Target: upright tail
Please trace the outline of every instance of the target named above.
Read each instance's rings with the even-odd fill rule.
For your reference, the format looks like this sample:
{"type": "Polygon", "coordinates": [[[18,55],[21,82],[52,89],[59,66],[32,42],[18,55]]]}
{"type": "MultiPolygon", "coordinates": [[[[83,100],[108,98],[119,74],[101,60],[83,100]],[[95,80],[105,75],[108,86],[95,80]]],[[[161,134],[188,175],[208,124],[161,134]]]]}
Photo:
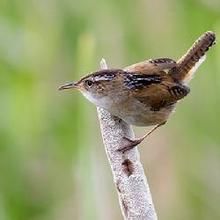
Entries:
{"type": "Polygon", "coordinates": [[[208,31],[198,38],[192,46],[186,53],[185,55],[180,58],[177,62],[177,66],[170,72],[173,78],[183,83],[187,83],[192,79],[193,75],[197,69],[205,59],[205,54],[209,49],[209,48],[215,44],[215,33],[208,31]]]}

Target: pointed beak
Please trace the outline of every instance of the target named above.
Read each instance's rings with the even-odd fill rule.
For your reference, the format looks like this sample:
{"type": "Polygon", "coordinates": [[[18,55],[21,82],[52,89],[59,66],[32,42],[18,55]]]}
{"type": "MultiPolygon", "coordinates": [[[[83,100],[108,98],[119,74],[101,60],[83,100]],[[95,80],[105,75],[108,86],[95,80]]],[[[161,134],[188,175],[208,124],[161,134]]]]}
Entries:
{"type": "Polygon", "coordinates": [[[60,90],[73,89],[78,88],[77,83],[73,82],[69,83],[67,83],[61,86],[60,86],[58,90],[60,90]]]}

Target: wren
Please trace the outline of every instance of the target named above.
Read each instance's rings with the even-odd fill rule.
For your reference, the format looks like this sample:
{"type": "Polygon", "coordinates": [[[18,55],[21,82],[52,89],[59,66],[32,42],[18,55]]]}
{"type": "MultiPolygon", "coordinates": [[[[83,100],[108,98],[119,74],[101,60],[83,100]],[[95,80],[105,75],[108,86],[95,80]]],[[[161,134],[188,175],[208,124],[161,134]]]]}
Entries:
{"type": "Polygon", "coordinates": [[[149,134],[162,125],[165,124],[171,114],[175,110],[177,102],[179,101],[189,94],[190,90],[188,85],[194,74],[197,69],[205,59],[206,55],[205,54],[215,43],[215,33],[208,31],[198,38],[192,46],[178,61],[168,58],[151,59],[131,65],[122,69],[107,69],[94,72],[82,78],[77,82],[68,83],[60,87],[59,90],[70,89],[77,89],[90,101],[97,106],[105,109],[113,115],[118,117],[126,122],[126,123],[137,126],[154,126],[153,129],[141,138],[132,140],[125,137],[129,144],[118,150],[124,152],[134,147],[146,138],[149,134]]]}

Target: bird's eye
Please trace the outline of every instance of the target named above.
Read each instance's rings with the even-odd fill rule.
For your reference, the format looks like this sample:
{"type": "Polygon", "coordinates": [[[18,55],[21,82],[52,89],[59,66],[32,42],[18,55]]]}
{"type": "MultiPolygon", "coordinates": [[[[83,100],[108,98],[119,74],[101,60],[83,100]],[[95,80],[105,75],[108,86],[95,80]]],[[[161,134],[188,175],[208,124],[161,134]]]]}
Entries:
{"type": "Polygon", "coordinates": [[[89,80],[87,80],[86,79],[85,84],[87,87],[91,87],[93,85],[93,81],[89,80]]]}

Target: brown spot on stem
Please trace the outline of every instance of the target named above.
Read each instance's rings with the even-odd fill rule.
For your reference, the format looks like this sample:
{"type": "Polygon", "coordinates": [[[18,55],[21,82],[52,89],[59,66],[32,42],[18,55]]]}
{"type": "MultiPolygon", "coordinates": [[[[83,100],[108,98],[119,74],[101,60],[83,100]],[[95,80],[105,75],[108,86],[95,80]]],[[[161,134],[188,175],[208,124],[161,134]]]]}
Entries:
{"type": "Polygon", "coordinates": [[[124,200],[122,198],[121,203],[122,201],[122,205],[126,219],[128,216],[128,207],[124,200]]]}
{"type": "Polygon", "coordinates": [[[125,159],[122,163],[122,168],[124,172],[125,172],[128,177],[131,175],[132,175],[133,171],[134,171],[134,167],[132,162],[128,159],[125,159]]]}
{"type": "Polygon", "coordinates": [[[121,191],[119,185],[119,181],[116,182],[116,187],[119,193],[121,193],[121,191]]]}

